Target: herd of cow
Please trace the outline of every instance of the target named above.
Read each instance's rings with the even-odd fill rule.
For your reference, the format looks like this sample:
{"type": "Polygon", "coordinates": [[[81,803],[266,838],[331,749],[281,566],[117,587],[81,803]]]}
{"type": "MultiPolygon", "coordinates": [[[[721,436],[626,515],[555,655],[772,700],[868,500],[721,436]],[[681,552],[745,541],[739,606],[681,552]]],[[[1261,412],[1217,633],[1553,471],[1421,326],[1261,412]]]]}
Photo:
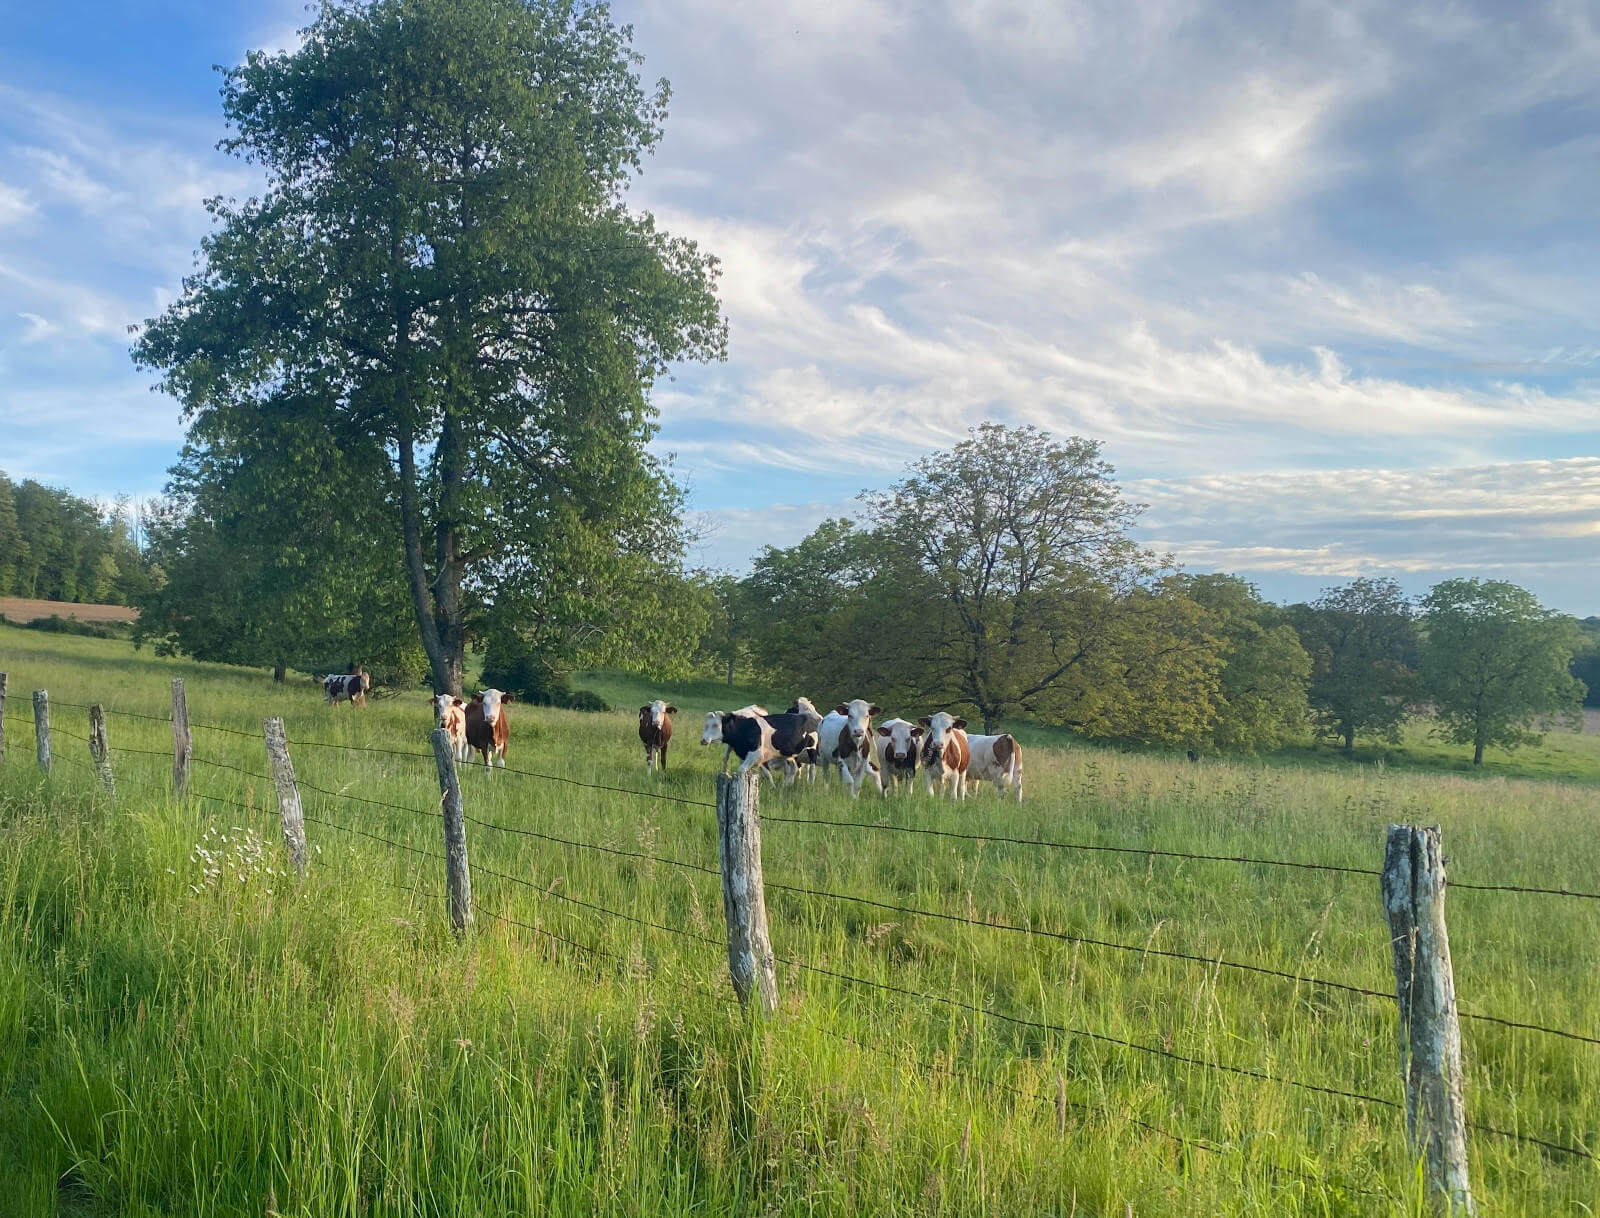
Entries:
{"type": "MultiPolygon", "coordinates": [[[[917,770],[921,770],[928,794],[948,792],[955,799],[964,799],[969,781],[992,781],[999,793],[1022,801],[1022,749],[1011,734],[987,735],[968,733],[965,719],[941,711],[912,722],[897,717],[872,726],[882,709],[862,698],[836,705],[826,716],[802,696],[784,712],[774,714],[757,705],[707,713],[700,745],[724,744],[723,772],[737,755],[742,773],[758,768],[774,781],[781,772],[786,785],[836,771],[854,799],[868,782],[881,794],[914,788],[917,770]]],[[[486,766],[504,766],[510,727],[505,707],[514,696],[493,688],[474,694],[469,701],[443,693],[429,700],[436,726],[445,729],[456,761],[466,763],[476,751],[486,766]]],[[[659,699],[640,707],[638,735],[644,747],[646,769],[665,768],[677,707],[659,699]]],[[[323,677],[323,687],[330,703],[346,700],[364,706],[369,681],[357,666],[351,674],[323,677]]]]}

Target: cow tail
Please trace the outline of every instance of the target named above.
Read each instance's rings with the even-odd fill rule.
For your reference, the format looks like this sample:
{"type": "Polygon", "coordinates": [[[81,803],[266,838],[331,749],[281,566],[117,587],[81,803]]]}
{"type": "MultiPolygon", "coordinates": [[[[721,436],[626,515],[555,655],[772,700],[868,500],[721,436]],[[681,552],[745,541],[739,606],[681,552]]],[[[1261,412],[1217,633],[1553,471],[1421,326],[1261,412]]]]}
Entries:
{"type": "Polygon", "coordinates": [[[1013,739],[1013,748],[1010,768],[1011,772],[1010,777],[1014,789],[1016,801],[1020,804],[1023,798],[1022,783],[1022,758],[1020,745],[1013,739]]]}

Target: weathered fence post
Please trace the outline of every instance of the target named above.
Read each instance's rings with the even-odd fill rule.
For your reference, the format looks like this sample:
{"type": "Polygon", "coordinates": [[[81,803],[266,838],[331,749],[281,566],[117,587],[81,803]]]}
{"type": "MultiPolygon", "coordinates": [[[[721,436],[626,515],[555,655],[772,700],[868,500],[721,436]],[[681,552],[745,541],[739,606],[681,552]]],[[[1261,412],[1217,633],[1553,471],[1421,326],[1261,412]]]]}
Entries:
{"type": "Polygon", "coordinates": [[[1400,1014],[1402,1071],[1405,1083],[1408,1136],[1413,1153],[1422,1157],[1434,1208],[1464,1215],[1475,1214],[1468,1173],[1460,1033],[1444,909],[1446,881],[1440,828],[1390,825],[1388,830],[1381,888],[1392,939],[1393,963],[1400,1014]]]}
{"type": "Polygon", "coordinates": [[[297,873],[303,876],[307,869],[308,853],[301,800],[287,742],[283,720],[279,717],[270,717],[263,720],[264,737],[277,797],[284,841],[289,858],[297,873]]]}
{"type": "Polygon", "coordinates": [[[757,770],[742,774],[719,774],[717,780],[717,811],[722,881],[731,979],[740,1001],[748,1005],[752,990],[758,991],[763,1011],[774,1012],[777,1002],[774,953],[771,946],[764,897],[758,805],[759,779],[757,770]]]}
{"type": "Polygon", "coordinates": [[[451,918],[457,932],[464,931],[473,924],[472,892],[464,824],[464,811],[450,734],[441,727],[432,731],[432,741],[442,796],[443,824],[451,918]]]}
{"type": "Polygon", "coordinates": [[[171,717],[174,755],[173,772],[174,794],[180,798],[186,795],[193,746],[187,711],[183,678],[175,678],[172,682],[172,708],[171,717]]]}
{"type": "Polygon", "coordinates": [[[112,764],[109,751],[106,718],[103,704],[93,704],[88,711],[89,727],[88,746],[95,769],[108,793],[114,798],[115,790],[112,764]]]}
{"type": "Polygon", "coordinates": [[[0,671],[0,761],[4,761],[5,751],[5,730],[4,711],[8,682],[8,674],[0,671]]]}
{"type": "Polygon", "coordinates": [[[44,773],[49,774],[51,767],[51,755],[48,692],[44,690],[35,690],[32,696],[35,726],[36,756],[38,766],[44,773]]]}

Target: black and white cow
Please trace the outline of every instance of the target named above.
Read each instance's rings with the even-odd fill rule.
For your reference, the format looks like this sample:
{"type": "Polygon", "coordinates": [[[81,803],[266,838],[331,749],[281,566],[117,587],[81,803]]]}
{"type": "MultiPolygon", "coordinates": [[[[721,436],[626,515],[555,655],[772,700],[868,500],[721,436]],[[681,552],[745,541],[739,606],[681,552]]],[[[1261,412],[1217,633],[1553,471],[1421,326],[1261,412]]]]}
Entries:
{"type": "Polygon", "coordinates": [[[366,695],[370,688],[370,677],[360,665],[354,665],[351,672],[347,674],[331,674],[320,678],[329,705],[348,700],[354,706],[364,707],[366,703],[366,695]]]}

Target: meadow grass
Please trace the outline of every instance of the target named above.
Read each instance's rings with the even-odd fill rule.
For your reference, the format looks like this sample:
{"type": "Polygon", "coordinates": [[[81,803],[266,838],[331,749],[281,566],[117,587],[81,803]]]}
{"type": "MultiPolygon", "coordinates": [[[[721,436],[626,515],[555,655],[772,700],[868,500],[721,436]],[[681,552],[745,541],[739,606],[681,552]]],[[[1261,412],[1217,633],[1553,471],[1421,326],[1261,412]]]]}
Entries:
{"type": "MultiPolygon", "coordinates": [[[[448,931],[432,758],[310,747],[332,744],[427,752],[425,695],[328,708],[308,681],[276,687],[260,673],[135,655],[125,644],[0,629],[0,669],[11,673],[0,801],[0,1213],[137,1215],[770,1214],[1352,1215],[1425,1213],[1397,1111],[1107,1044],[1089,1033],[1383,1099],[1399,1100],[1394,1004],[1280,979],[768,889],[778,956],[949,1000],[913,999],[779,963],[780,1012],[750,1020],[729,1000],[718,877],[661,860],[716,866],[715,824],[709,803],[721,751],[697,747],[699,715],[724,699],[668,689],[681,710],[668,773],[647,776],[633,726],[640,686],[613,679],[610,716],[512,706],[511,767],[642,790],[643,798],[476,767],[463,776],[479,925],[459,942],[448,931]],[[117,800],[101,794],[88,767],[81,702],[161,717],[176,675],[186,677],[191,718],[245,734],[198,729],[192,798],[170,797],[170,728],[156,720],[111,716],[116,764],[117,800]],[[306,880],[286,877],[259,721],[284,716],[315,848],[306,880]],[[34,769],[26,692],[50,689],[59,763],[48,779],[34,769]],[[658,857],[615,856],[494,829],[491,823],[658,857]]],[[[1099,844],[1379,867],[1388,822],[1441,823],[1454,880],[1598,889],[1594,790],[1579,784],[1343,767],[1180,760],[1082,748],[1029,748],[1021,807],[980,789],[963,805],[811,789],[762,791],[768,881],[1388,989],[1393,984],[1376,877],[787,824],[776,817],[825,818],[1099,844]]],[[[1462,1008],[1600,1035],[1593,971],[1600,902],[1458,890],[1448,902],[1462,1008]]],[[[1489,1024],[1463,1023],[1469,1116],[1485,1124],[1585,1147],[1600,1147],[1600,1047],[1489,1024]]],[[[1529,1216],[1592,1212],[1600,1192],[1597,1164],[1478,1134],[1469,1146],[1482,1211],[1529,1216]]]]}

